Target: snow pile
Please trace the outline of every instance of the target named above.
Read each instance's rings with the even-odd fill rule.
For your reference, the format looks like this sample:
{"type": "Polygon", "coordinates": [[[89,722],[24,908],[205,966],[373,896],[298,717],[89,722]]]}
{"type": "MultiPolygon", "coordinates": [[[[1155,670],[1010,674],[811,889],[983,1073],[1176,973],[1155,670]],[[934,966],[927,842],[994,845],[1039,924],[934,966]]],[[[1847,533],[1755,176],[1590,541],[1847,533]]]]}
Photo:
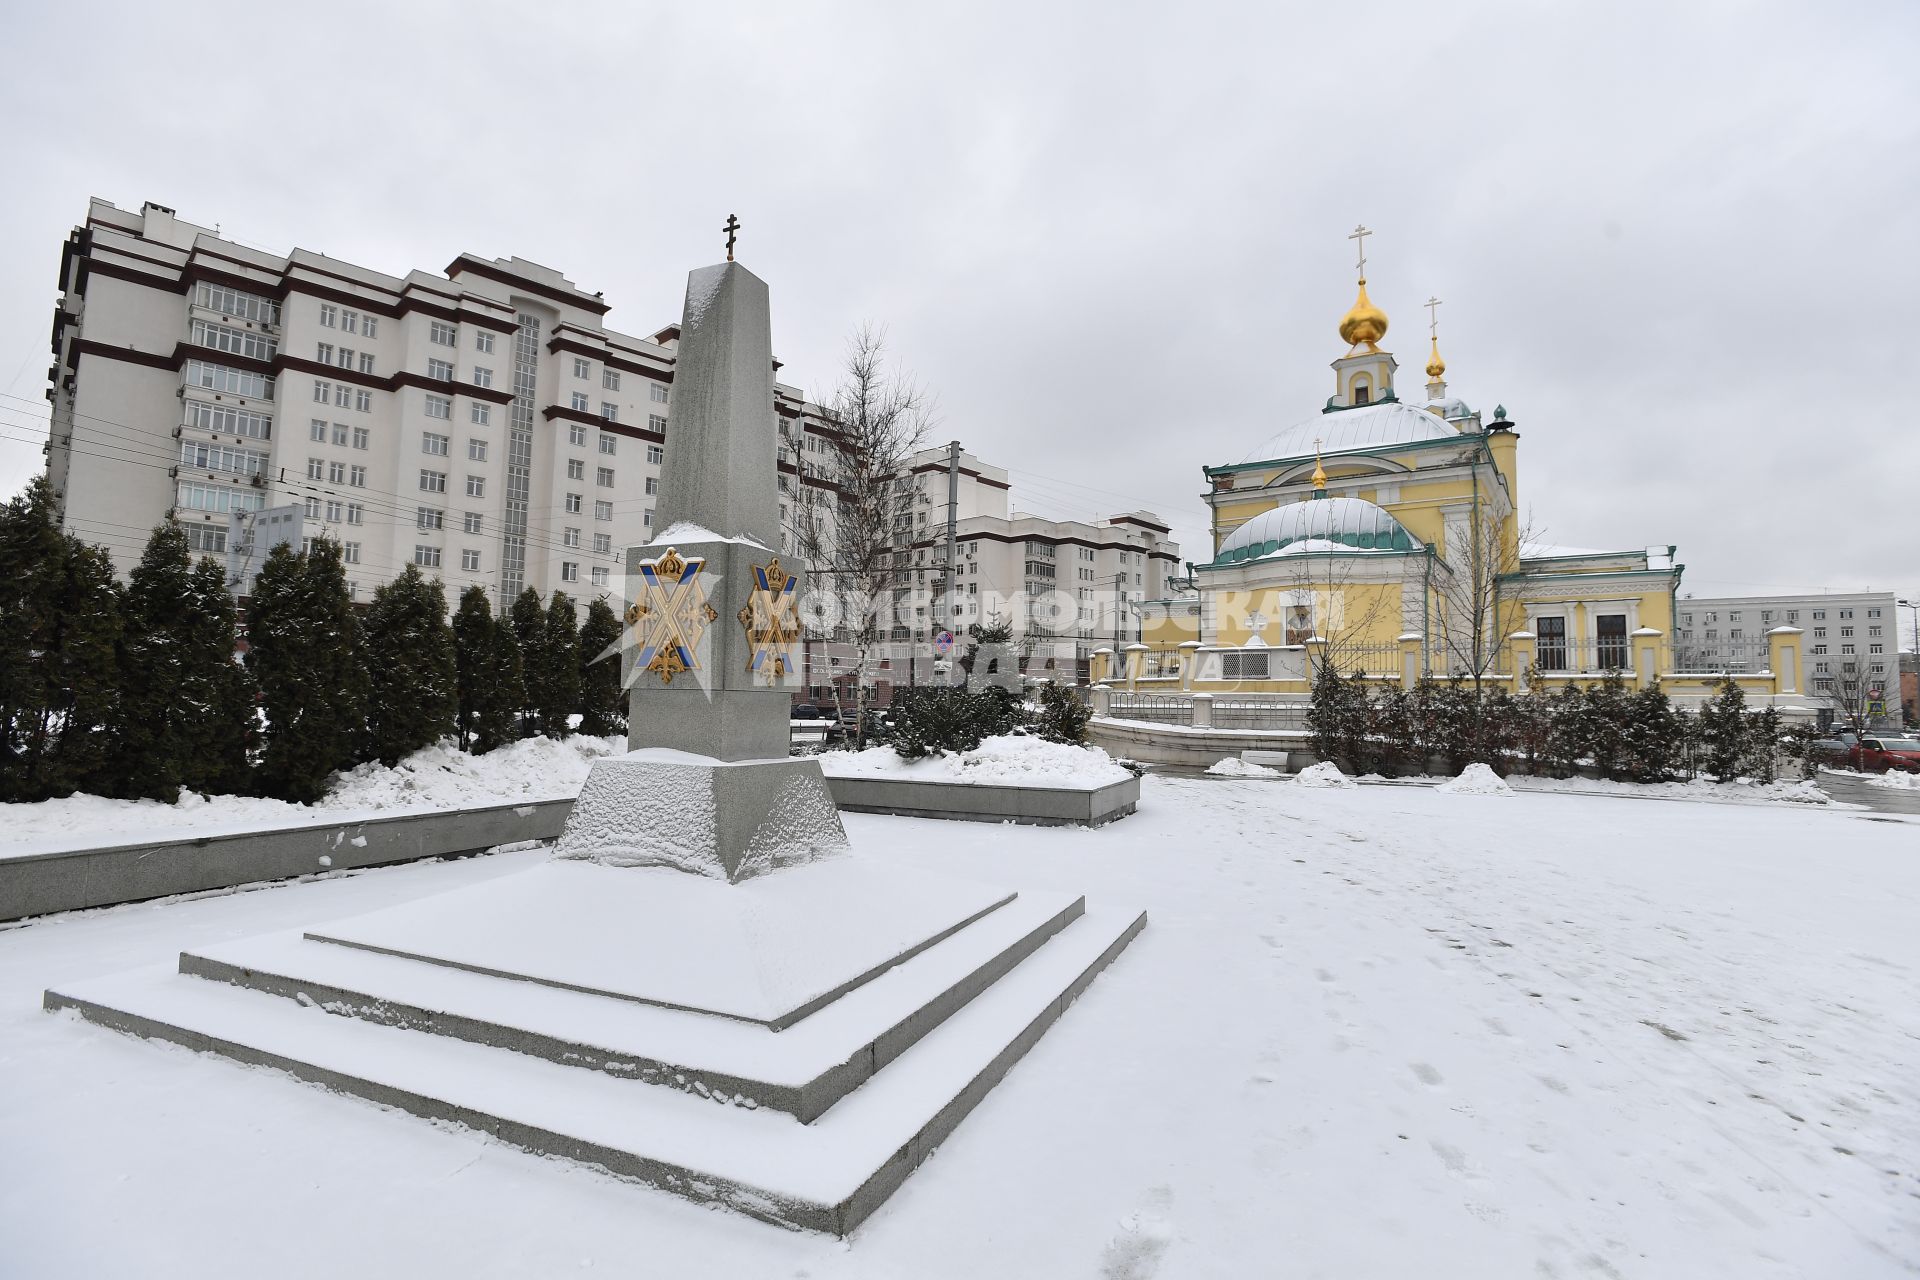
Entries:
{"type": "Polygon", "coordinates": [[[1866,785],[1887,789],[1902,790],[1920,790],[1920,775],[1900,772],[1890,770],[1884,774],[1870,775],[1864,778],[1866,785]]]}
{"type": "Polygon", "coordinates": [[[1296,784],[1300,786],[1319,788],[1351,788],[1358,785],[1341,772],[1336,765],[1329,761],[1323,761],[1313,765],[1302,771],[1295,777],[1296,784]]]}
{"type": "Polygon", "coordinates": [[[296,825],[350,812],[428,810],[564,798],[576,794],[594,759],[624,749],[624,739],[575,736],[560,742],[542,737],[515,742],[481,757],[457,751],[450,739],[416,753],[390,768],[373,762],[335,776],[330,793],[313,807],[256,797],[183,795],[175,806],[149,800],[121,800],[81,794],[30,804],[0,804],[0,822],[9,850],[32,851],[53,842],[68,848],[152,836],[164,831],[219,833],[296,825]]]}
{"type": "Polygon", "coordinates": [[[1237,757],[1226,757],[1207,768],[1206,773],[1213,776],[1237,778],[1271,778],[1283,776],[1281,771],[1264,766],[1249,763],[1237,757]]]}
{"type": "Polygon", "coordinates": [[[1037,737],[1004,735],[984,739],[975,750],[905,761],[889,746],[872,747],[858,752],[830,752],[819,757],[824,772],[829,776],[887,778],[921,781],[1093,790],[1134,776],[1100,749],[1050,742],[1037,737]]]}
{"type": "Polygon", "coordinates": [[[1443,793],[1497,796],[1509,796],[1514,794],[1508,784],[1493,771],[1490,766],[1482,762],[1474,762],[1467,765],[1458,777],[1441,784],[1437,789],[1443,793]]]}

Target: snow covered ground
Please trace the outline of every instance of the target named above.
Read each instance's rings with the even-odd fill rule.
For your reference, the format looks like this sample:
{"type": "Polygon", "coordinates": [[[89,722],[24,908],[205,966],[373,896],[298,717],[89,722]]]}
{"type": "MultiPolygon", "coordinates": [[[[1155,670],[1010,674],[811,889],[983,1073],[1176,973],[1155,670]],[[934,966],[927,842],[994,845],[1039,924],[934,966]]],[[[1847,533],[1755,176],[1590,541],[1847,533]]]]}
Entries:
{"type": "Polygon", "coordinates": [[[161,831],[200,834],[219,834],[342,819],[351,815],[493,805],[576,796],[594,759],[627,749],[624,737],[573,737],[559,741],[541,737],[518,741],[481,757],[461,752],[449,740],[415,753],[391,768],[371,762],[337,776],[331,793],[317,805],[306,806],[257,797],[184,795],[177,805],[80,795],[29,804],[0,804],[0,856],[97,845],[152,836],[161,831]]]}
{"type": "Polygon", "coordinates": [[[1500,798],[1407,787],[1308,788],[1261,779],[1148,778],[1137,815],[1102,829],[997,827],[849,814],[856,856],[1148,907],[1151,925],[895,1197],[848,1242],[784,1231],[257,1070],[120,1035],[37,1008],[43,987],[169,958],[180,947],[320,921],[474,883],[534,865],[538,851],[407,866],[186,901],[115,908],[0,931],[0,1274],[30,1276],[416,1276],[987,1277],[1839,1277],[1860,1280],[1920,1273],[1920,820],[1788,805],[1732,806],[1522,793],[1500,798]]]}
{"type": "Polygon", "coordinates": [[[985,738],[975,750],[945,754],[905,761],[891,746],[876,746],[857,752],[828,752],[818,758],[828,776],[896,778],[909,780],[1093,790],[1126,780],[1133,775],[1100,749],[1050,742],[1031,736],[1002,735],[985,738]]]}

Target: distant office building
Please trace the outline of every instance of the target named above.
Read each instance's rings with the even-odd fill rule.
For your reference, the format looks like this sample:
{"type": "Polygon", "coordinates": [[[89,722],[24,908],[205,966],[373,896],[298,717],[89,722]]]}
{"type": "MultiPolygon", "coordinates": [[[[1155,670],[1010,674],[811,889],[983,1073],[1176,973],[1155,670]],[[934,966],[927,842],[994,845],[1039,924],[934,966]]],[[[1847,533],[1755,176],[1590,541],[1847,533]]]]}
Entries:
{"type": "Polygon", "coordinates": [[[1833,593],[1715,598],[1684,597],[1676,601],[1676,649],[1690,670],[1759,671],[1767,665],[1767,632],[1782,625],[1801,628],[1799,687],[1816,696],[1834,691],[1837,681],[1864,676],[1870,689],[1882,689],[1880,718],[1898,721],[1898,627],[1894,594],[1890,592],[1833,593]]]}

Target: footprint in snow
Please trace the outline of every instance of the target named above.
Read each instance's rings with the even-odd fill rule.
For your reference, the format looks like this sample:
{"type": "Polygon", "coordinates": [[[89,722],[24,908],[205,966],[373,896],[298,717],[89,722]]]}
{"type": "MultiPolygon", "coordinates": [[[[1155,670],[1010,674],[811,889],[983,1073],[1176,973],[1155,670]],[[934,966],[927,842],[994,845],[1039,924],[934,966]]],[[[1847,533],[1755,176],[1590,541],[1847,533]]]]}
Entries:
{"type": "Polygon", "coordinates": [[[1443,1077],[1434,1067],[1423,1062],[1410,1063],[1410,1068],[1416,1076],[1424,1084],[1437,1087],[1443,1083],[1443,1077]]]}
{"type": "Polygon", "coordinates": [[[1120,1230],[1106,1245],[1101,1258],[1101,1275],[1104,1280],[1148,1280],[1157,1273],[1173,1240],[1172,1224],[1163,1212],[1170,1207],[1171,1193],[1167,1187],[1156,1187],[1149,1193],[1147,1205],[1119,1221],[1120,1230]]]}

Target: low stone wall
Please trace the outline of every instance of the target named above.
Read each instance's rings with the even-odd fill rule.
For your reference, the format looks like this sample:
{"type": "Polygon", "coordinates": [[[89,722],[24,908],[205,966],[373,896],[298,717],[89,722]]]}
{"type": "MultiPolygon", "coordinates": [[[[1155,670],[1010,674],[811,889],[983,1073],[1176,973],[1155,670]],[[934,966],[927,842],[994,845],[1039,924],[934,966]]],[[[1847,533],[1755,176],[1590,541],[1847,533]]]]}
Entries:
{"type": "Polygon", "coordinates": [[[138,841],[97,848],[0,857],[0,921],[296,877],[324,871],[357,868],[481,851],[500,844],[557,838],[573,805],[572,798],[523,804],[311,823],[254,832],[138,841]]]}
{"type": "Polygon", "coordinates": [[[1238,758],[1244,751],[1285,752],[1307,752],[1310,738],[1304,733],[1275,730],[1201,729],[1097,717],[1090,723],[1089,742],[1113,755],[1144,763],[1204,768],[1228,757],[1238,758]]]}
{"type": "Polygon", "coordinates": [[[874,777],[827,777],[835,802],[844,811],[988,822],[1012,822],[1031,825],[1068,825],[1099,826],[1134,812],[1139,799],[1140,779],[1134,776],[1094,790],[940,782],[874,777]]]}

